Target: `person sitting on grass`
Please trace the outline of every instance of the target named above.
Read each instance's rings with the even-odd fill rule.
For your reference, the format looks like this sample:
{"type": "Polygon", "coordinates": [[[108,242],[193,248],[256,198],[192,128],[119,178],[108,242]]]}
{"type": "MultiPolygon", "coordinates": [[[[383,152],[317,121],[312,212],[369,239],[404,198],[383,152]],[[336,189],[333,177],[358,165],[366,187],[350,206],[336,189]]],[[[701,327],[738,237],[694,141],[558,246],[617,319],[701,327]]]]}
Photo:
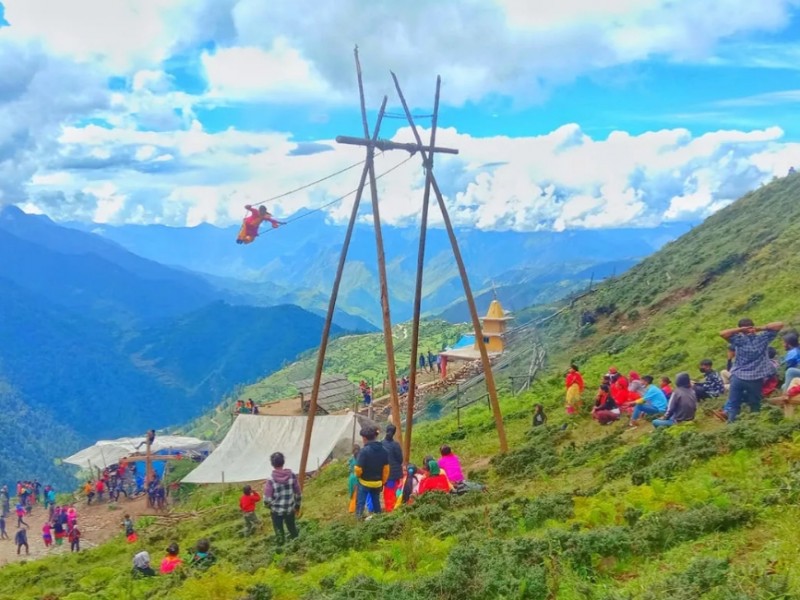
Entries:
{"type": "Polygon", "coordinates": [[[438,465],[444,472],[449,482],[456,486],[465,480],[462,469],[459,457],[453,453],[449,445],[444,444],[440,448],[441,457],[438,461],[438,465]]]}
{"type": "Polygon", "coordinates": [[[195,551],[190,560],[190,566],[199,570],[204,570],[215,564],[216,558],[210,549],[210,543],[208,539],[203,538],[197,542],[195,551]]]}
{"type": "Polygon", "coordinates": [[[794,407],[800,404],[800,377],[796,377],[791,381],[789,382],[789,386],[785,392],[780,396],[767,399],[767,401],[771,404],[782,408],[786,417],[790,416],[794,414],[794,407]]]}
{"type": "Polygon", "coordinates": [[[653,384],[653,377],[650,375],[645,375],[642,379],[645,386],[643,398],[638,401],[635,405],[630,422],[630,426],[634,427],[638,426],[638,420],[643,414],[652,415],[657,415],[662,414],[667,410],[668,404],[668,400],[665,394],[660,388],[653,384]]]}
{"type": "Polygon", "coordinates": [[[404,476],[399,485],[397,501],[398,505],[407,505],[413,503],[413,498],[419,494],[419,487],[421,483],[422,477],[418,468],[413,464],[408,464],[404,470],[404,476]]]}
{"type": "Polygon", "coordinates": [[[697,399],[688,373],[682,372],[676,378],[676,387],[669,401],[669,405],[662,419],[654,419],[653,426],[657,428],[670,427],[679,423],[694,420],[697,407],[697,399]]]}
{"type": "Polygon", "coordinates": [[[709,359],[705,359],[700,362],[699,368],[704,377],[704,381],[694,383],[694,390],[698,401],[709,399],[714,399],[718,398],[725,393],[725,386],[721,377],[713,368],[713,362],[709,359]]]}
{"type": "Polygon", "coordinates": [[[132,573],[134,577],[152,577],[156,575],[155,571],[151,566],[151,561],[149,553],[146,551],[142,551],[133,556],[133,566],[132,573]]]}
{"type": "Polygon", "coordinates": [[[160,564],[160,574],[169,574],[174,572],[177,568],[181,566],[183,562],[179,555],[180,550],[178,544],[173,542],[166,549],[167,554],[160,564]]]}
{"type": "Polygon", "coordinates": [[[642,380],[637,371],[629,371],[629,394],[636,394],[642,396],[646,388],[646,384],[642,380]]]}
{"type": "Polygon", "coordinates": [[[428,476],[423,479],[419,485],[419,495],[421,496],[428,492],[437,491],[449,493],[451,488],[448,478],[442,471],[441,467],[434,459],[428,462],[428,476]]]}
{"type": "Polygon", "coordinates": [[[608,385],[602,384],[596,397],[592,413],[592,417],[602,425],[607,425],[619,419],[621,411],[614,398],[608,385]]]}
{"type": "Polygon", "coordinates": [[[769,347],[767,350],[767,356],[772,366],[770,373],[764,380],[762,383],[762,397],[769,397],[780,385],[778,374],[779,363],[777,359],[777,350],[773,347],[769,347]]]}
{"type": "Polygon", "coordinates": [[[797,332],[790,332],[783,337],[783,341],[786,354],[782,360],[782,364],[786,367],[783,391],[786,392],[791,386],[791,381],[796,378],[800,377],[800,343],[797,332]]]}
{"type": "Polygon", "coordinates": [[[662,391],[668,399],[671,395],[673,390],[672,385],[671,379],[666,376],[660,378],[660,387],[662,391]]]}

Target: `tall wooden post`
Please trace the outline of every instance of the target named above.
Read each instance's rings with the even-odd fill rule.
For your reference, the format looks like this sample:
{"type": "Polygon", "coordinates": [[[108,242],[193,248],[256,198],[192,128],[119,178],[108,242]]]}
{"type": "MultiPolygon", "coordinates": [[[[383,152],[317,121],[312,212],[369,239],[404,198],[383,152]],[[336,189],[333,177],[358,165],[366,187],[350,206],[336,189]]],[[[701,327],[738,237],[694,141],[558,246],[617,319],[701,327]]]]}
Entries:
{"type": "MultiPolygon", "coordinates": [[[[368,145],[367,150],[367,156],[366,165],[368,169],[376,243],[377,257],[385,350],[387,358],[387,367],[390,386],[390,401],[392,420],[398,429],[396,436],[398,443],[402,444],[401,419],[397,385],[393,338],[390,310],[388,286],[385,261],[385,256],[374,165],[374,145],[368,145]]],[[[369,131],[362,73],[357,46],[354,50],[363,127],[365,139],[369,137],[369,131]]],[[[385,107],[387,100],[385,96],[382,103],[385,107]]]]}
{"type": "Polygon", "coordinates": [[[151,451],[151,442],[149,432],[149,430],[146,439],[145,469],[145,486],[149,485],[153,478],[152,456],[151,451]]]}
{"type": "MultiPolygon", "coordinates": [[[[472,321],[478,347],[481,357],[486,385],[492,410],[496,424],[501,453],[507,452],[508,446],[505,431],[490,360],[483,338],[482,329],[468,277],[444,199],[432,170],[430,176],[431,185],[437,199],[459,271],[472,321]]],[[[421,138],[396,76],[393,72],[392,77],[410,126],[417,142],[421,147],[422,143],[421,138]]],[[[420,150],[424,163],[428,163],[429,157],[428,151],[420,150]]]]}
{"type": "MultiPolygon", "coordinates": [[[[325,322],[323,329],[309,405],[307,421],[304,438],[299,475],[299,485],[304,487],[308,459],[315,415],[317,411],[319,394],[326,353],[337,300],[342,277],[363,191],[367,180],[370,165],[365,163],[356,194],[341,253],[334,281],[325,322]]],[[[377,140],[386,106],[387,99],[385,98],[379,111],[372,137],[373,141],[377,140]]]]}
{"type": "Polygon", "coordinates": [[[440,95],[441,78],[437,76],[431,131],[430,144],[428,154],[429,158],[425,165],[426,177],[422,208],[414,303],[413,307],[409,390],[407,400],[404,458],[406,462],[410,462],[414,411],[415,406],[420,324],[421,302],[426,241],[433,160],[437,127],[440,95]]]}

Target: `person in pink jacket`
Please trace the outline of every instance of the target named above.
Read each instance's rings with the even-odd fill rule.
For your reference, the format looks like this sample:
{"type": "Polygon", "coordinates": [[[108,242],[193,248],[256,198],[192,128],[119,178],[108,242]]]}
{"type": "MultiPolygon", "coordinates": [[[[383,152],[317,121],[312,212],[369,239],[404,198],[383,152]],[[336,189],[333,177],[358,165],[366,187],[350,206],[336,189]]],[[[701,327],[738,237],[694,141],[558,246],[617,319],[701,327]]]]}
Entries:
{"type": "Polygon", "coordinates": [[[457,455],[453,454],[451,449],[447,444],[440,446],[441,457],[438,462],[439,467],[445,472],[449,481],[454,485],[463,482],[465,478],[464,477],[459,459],[457,455]]]}

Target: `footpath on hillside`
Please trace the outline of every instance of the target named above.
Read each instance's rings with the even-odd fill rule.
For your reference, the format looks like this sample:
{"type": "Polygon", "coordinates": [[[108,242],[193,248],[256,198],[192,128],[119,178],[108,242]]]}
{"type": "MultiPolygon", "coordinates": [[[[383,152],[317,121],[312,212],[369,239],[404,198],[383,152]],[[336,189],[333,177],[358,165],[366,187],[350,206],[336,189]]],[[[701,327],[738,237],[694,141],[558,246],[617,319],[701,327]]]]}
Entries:
{"type": "MultiPolygon", "coordinates": [[[[117,503],[105,503],[87,506],[84,500],[74,505],[78,513],[78,527],[82,534],[81,543],[81,551],[101,544],[122,533],[122,522],[125,514],[129,514],[135,520],[142,516],[149,515],[156,516],[164,513],[151,508],[148,504],[145,494],[130,500],[124,499],[117,503]]],[[[70,553],[70,542],[65,538],[63,546],[58,547],[54,545],[49,549],[45,547],[42,537],[42,528],[48,516],[48,512],[42,505],[35,505],[31,514],[23,519],[29,526],[27,531],[30,554],[26,556],[23,547],[21,555],[17,555],[17,547],[13,540],[16,532],[17,517],[13,512],[6,519],[9,540],[0,540],[0,567],[9,563],[24,560],[35,560],[46,556],[70,553]]]]}

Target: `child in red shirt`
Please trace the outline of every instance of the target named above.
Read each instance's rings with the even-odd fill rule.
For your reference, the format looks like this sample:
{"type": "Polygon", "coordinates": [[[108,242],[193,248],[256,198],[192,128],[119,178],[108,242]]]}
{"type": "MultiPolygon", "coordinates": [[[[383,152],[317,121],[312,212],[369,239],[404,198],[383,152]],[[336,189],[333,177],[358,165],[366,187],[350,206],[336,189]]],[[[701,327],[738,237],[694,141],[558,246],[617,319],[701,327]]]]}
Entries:
{"type": "Polygon", "coordinates": [[[243,495],[240,499],[239,506],[242,511],[245,524],[245,535],[250,535],[255,532],[259,523],[255,510],[257,505],[261,500],[261,496],[248,485],[243,487],[243,495]]]}

